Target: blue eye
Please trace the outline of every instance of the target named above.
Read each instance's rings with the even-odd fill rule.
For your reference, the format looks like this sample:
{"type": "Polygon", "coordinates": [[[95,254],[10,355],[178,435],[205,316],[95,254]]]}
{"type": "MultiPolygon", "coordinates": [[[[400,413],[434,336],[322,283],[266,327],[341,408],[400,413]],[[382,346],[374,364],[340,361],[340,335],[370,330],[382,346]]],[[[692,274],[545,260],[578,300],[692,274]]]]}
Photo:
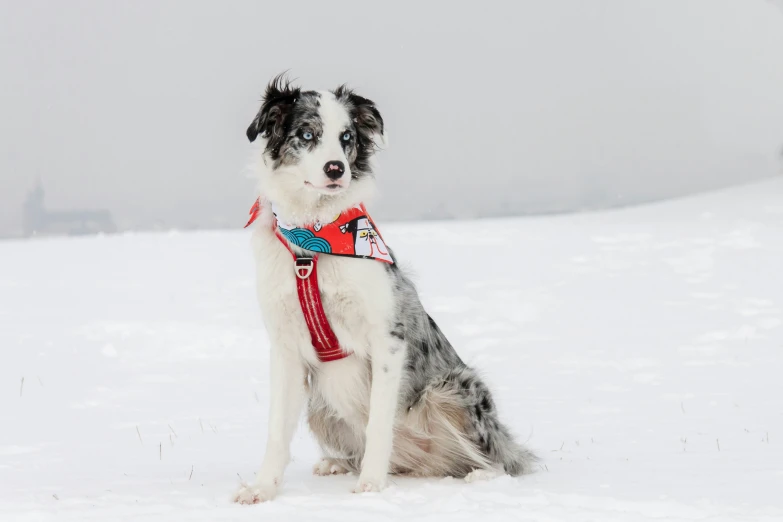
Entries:
{"type": "Polygon", "coordinates": [[[309,141],[313,139],[313,133],[309,131],[304,131],[302,134],[302,138],[307,141],[309,141]]]}
{"type": "Polygon", "coordinates": [[[342,137],[342,140],[347,142],[351,140],[352,136],[350,132],[345,132],[342,137]]]}

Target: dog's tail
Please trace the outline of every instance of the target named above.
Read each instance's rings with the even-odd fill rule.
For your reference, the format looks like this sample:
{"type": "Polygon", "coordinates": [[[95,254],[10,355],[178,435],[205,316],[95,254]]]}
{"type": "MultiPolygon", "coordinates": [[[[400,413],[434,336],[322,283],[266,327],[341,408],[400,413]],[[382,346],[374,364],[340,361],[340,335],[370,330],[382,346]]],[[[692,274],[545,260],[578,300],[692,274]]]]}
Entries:
{"type": "Polygon", "coordinates": [[[446,476],[463,477],[476,469],[492,469],[492,462],[477,446],[465,430],[467,419],[463,398],[457,389],[452,386],[436,386],[427,387],[415,406],[409,410],[396,438],[397,443],[394,448],[393,465],[404,472],[425,476],[446,476]]]}
{"type": "Polygon", "coordinates": [[[532,472],[537,458],[534,453],[515,440],[510,430],[499,420],[499,413],[490,391],[475,371],[467,366],[451,372],[450,378],[461,394],[469,420],[466,426],[466,430],[471,439],[475,442],[479,449],[490,461],[494,467],[502,467],[505,472],[513,477],[532,472]]]}
{"type": "Polygon", "coordinates": [[[502,466],[507,474],[514,476],[530,473],[534,470],[534,465],[539,459],[533,452],[521,444],[515,441],[506,427],[499,422],[494,433],[494,440],[492,445],[494,449],[493,460],[502,466]]]}
{"type": "Polygon", "coordinates": [[[408,413],[409,428],[428,444],[418,446],[428,449],[426,461],[434,474],[464,476],[475,469],[489,469],[502,467],[507,474],[516,476],[533,471],[533,466],[537,459],[533,453],[515,440],[508,429],[499,421],[497,411],[489,391],[473,370],[467,367],[462,367],[450,371],[435,380],[427,387],[416,405],[408,413]]]}

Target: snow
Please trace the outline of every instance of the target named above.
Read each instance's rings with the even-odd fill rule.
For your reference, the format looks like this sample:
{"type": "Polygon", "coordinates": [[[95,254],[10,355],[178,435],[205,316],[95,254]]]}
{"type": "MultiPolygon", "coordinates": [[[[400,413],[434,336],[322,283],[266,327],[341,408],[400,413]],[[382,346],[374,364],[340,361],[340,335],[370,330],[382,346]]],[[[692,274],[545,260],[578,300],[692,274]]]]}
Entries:
{"type": "Polygon", "coordinates": [[[179,520],[599,520],[783,520],[783,385],[783,179],[687,199],[593,214],[462,222],[388,224],[382,227],[385,238],[416,273],[423,301],[465,359],[482,370],[494,389],[504,418],[543,457],[539,472],[522,478],[505,477],[468,484],[461,480],[393,478],[391,487],[379,494],[350,494],[356,476],[313,477],[318,451],[303,425],[294,440],[293,460],[277,500],[258,506],[235,506],[229,499],[241,480],[250,480],[260,464],[265,437],[268,345],[255,301],[248,231],[124,235],[107,237],[1,242],[0,252],[0,521],[179,520]]]}

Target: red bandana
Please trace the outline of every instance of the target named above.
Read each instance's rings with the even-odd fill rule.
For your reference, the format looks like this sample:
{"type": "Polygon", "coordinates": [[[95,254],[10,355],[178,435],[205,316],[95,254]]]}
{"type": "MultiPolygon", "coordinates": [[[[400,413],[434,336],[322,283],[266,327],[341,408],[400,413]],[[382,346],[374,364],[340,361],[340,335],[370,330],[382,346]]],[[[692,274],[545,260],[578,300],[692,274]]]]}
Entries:
{"type": "MultiPolygon", "coordinates": [[[[393,264],[394,261],[378,230],[363,203],[338,213],[329,223],[317,222],[313,224],[304,226],[293,226],[282,222],[276,213],[276,230],[290,243],[310,252],[371,259],[393,264]]],[[[250,211],[250,218],[246,226],[250,225],[260,214],[260,200],[257,200],[250,211]]]]}

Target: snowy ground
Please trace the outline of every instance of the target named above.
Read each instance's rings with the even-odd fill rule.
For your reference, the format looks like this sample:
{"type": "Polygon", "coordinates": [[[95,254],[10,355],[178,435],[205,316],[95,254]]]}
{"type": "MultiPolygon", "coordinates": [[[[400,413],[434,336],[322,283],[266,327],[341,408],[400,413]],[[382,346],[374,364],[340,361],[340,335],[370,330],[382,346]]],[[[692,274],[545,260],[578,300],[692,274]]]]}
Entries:
{"type": "Polygon", "coordinates": [[[265,433],[268,346],[255,303],[248,232],[125,235],[113,237],[0,242],[0,520],[276,520],[599,520],[783,520],[783,179],[695,198],[600,214],[455,223],[382,225],[385,238],[416,272],[424,302],[466,360],[483,370],[495,390],[502,413],[517,434],[544,457],[537,474],[470,485],[458,480],[393,479],[393,486],[379,494],[352,495],[353,477],[315,477],[310,473],[318,453],[304,426],[295,437],[292,463],[277,501],[259,506],[236,506],[228,500],[241,479],[250,480],[261,459],[265,433]]]}

